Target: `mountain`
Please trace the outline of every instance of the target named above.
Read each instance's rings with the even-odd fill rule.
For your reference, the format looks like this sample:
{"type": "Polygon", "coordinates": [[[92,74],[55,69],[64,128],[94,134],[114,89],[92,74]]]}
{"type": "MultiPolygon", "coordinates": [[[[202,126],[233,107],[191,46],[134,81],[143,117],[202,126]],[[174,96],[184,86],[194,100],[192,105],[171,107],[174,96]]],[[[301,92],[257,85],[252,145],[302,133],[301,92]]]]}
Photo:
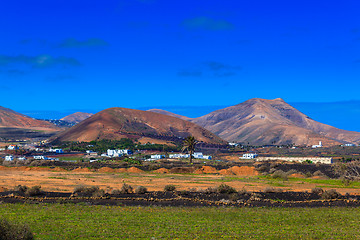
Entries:
{"type": "Polygon", "coordinates": [[[72,114],[62,118],[60,120],[64,121],[69,123],[76,124],[90,117],[95,114],[90,113],[78,112],[72,114]]]}
{"type": "Polygon", "coordinates": [[[3,128],[9,128],[30,129],[36,130],[51,131],[55,131],[59,130],[59,128],[52,124],[48,122],[42,120],[38,120],[31,118],[27,116],[4,107],[0,107],[0,127],[3,128]]]}
{"type": "Polygon", "coordinates": [[[175,140],[191,135],[195,137],[199,141],[215,144],[224,144],[226,142],[214,134],[203,128],[193,123],[179,119],[174,117],[148,111],[137,110],[122,108],[109,108],[98,113],[83,121],[62,133],[60,133],[53,141],[81,141],[88,142],[93,140],[131,138],[141,140],[142,138],[168,141],[175,140]]]}
{"type": "Polygon", "coordinates": [[[195,123],[207,129],[228,141],[246,143],[257,145],[275,144],[277,145],[293,143],[297,145],[312,145],[322,141],[324,146],[335,145],[345,142],[360,144],[360,133],[338,129],[328,125],[317,122],[291,106],[281,99],[268,100],[255,98],[236,105],[215,111],[201,117],[191,120],[195,123]]]}
{"type": "Polygon", "coordinates": [[[191,120],[191,118],[184,116],[173,113],[165,110],[159,109],[149,109],[151,110],[146,110],[148,111],[162,114],[174,117],[187,121],[191,120]]]}

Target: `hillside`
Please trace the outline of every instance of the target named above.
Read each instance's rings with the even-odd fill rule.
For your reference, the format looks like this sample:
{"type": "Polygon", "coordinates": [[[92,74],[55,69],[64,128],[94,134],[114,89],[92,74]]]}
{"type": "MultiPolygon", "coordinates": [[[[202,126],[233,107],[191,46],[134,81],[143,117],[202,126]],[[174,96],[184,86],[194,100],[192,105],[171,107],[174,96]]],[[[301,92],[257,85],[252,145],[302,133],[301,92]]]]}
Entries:
{"type": "Polygon", "coordinates": [[[184,120],[188,121],[192,119],[191,118],[184,116],[173,113],[165,110],[159,109],[149,109],[151,110],[146,110],[148,111],[162,114],[178,118],[184,120]]]}
{"type": "Polygon", "coordinates": [[[312,145],[322,141],[324,146],[335,145],[343,142],[360,143],[360,133],[343,130],[324,124],[315,121],[291,106],[281,99],[268,100],[255,98],[244,102],[237,105],[215,111],[201,117],[191,120],[201,126],[216,134],[225,140],[258,145],[273,144],[286,144],[293,143],[297,145],[312,145]]]}
{"type": "Polygon", "coordinates": [[[95,114],[90,113],[78,112],[72,114],[62,118],[60,120],[64,121],[69,123],[76,124],[90,117],[95,114]]]}
{"type": "Polygon", "coordinates": [[[180,138],[192,135],[199,141],[215,144],[223,144],[227,142],[205,129],[193,123],[169,116],[153,112],[121,108],[111,108],[102,111],[81,122],[73,127],[62,133],[57,136],[56,141],[83,141],[88,142],[93,140],[131,138],[136,139],[147,138],[151,139],[176,140],[180,138]]]}
{"type": "Polygon", "coordinates": [[[55,131],[59,130],[59,128],[52,124],[46,121],[33,119],[27,116],[4,107],[0,107],[0,127],[3,128],[9,128],[30,129],[36,130],[51,131],[55,131]]]}

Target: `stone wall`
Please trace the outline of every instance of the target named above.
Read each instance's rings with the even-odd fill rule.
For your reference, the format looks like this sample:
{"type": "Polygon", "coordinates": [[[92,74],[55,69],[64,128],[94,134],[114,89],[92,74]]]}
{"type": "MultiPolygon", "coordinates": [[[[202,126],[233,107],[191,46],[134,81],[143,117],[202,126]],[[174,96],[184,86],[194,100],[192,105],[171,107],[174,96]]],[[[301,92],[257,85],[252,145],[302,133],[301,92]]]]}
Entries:
{"type": "Polygon", "coordinates": [[[280,161],[299,162],[304,162],[307,160],[311,161],[312,163],[316,163],[329,164],[333,163],[333,159],[332,158],[322,157],[259,157],[255,159],[257,160],[255,161],[275,161],[280,160],[280,161]]]}

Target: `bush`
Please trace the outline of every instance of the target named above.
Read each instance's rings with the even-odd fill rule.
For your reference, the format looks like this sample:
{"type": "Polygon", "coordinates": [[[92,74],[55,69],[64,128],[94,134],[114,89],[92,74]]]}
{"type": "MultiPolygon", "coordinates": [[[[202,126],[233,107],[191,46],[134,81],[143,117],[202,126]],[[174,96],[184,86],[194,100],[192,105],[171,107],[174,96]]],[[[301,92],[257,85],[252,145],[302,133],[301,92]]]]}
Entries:
{"type": "Polygon", "coordinates": [[[124,183],[120,191],[122,194],[128,194],[133,193],[133,187],[125,183],[124,183]]]}
{"type": "Polygon", "coordinates": [[[121,191],[118,189],[114,189],[110,192],[112,193],[110,194],[117,195],[121,194],[121,191]]]}
{"type": "Polygon", "coordinates": [[[208,194],[217,192],[217,188],[209,187],[207,188],[206,188],[204,192],[208,194]]]}
{"type": "Polygon", "coordinates": [[[264,189],[264,193],[279,193],[283,192],[283,189],[280,188],[268,187],[264,189]]]}
{"type": "Polygon", "coordinates": [[[28,189],[28,187],[26,186],[19,185],[15,187],[14,190],[15,191],[19,192],[23,194],[25,194],[25,193],[28,189]]]}
{"type": "Polygon", "coordinates": [[[144,194],[148,192],[146,187],[140,186],[139,186],[135,189],[135,193],[140,194],[144,194]]]}
{"type": "Polygon", "coordinates": [[[74,188],[73,194],[77,196],[88,197],[100,197],[104,195],[105,194],[104,190],[100,190],[99,187],[95,186],[88,187],[81,185],[74,188]]]}
{"type": "Polygon", "coordinates": [[[237,193],[233,193],[229,195],[229,200],[233,201],[237,201],[239,198],[239,194],[237,193]]]}
{"type": "Polygon", "coordinates": [[[331,190],[327,190],[322,193],[322,198],[325,199],[336,199],[340,197],[342,195],[339,193],[334,189],[329,189],[331,190]]]}
{"type": "Polygon", "coordinates": [[[314,172],[313,175],[314,176],[321,176],[321,177],[326,175],[324,174],[319,170],[318,170],[314,172]]]}
{"type": "Polygon", "coordinates": [[[241,195],[245,195],[248,194],[247,190],[245,188],[241,189],[238,193],[241,195]]]}
{"type": "Polygon", "coordinates": [[[238,192],[236,190],[236,189],[230,186],[225,184],[221,184],[217,189],[217,192],[222,193],[227,193],[229,194],[238,192]]]}
{"type": "Polygon", "coordinates": [[[311,193],[315,194],[320,195],[325,191],[321,188],[315,187],[317,188],[313,188],[311,191],[311,193]]]}
{"type": "Polygon", "coordinates": [[[30,188],[29,188],[25,191],[25,195],[28,196],[37,196],[42,194],[41,187],[42,186],[34,186],[30,188]]]}
{"type": "Polygon", "coordinates": [[[281,179],[285,181],[289,180],[288,179],[287,173],[285,173],[285,172],[281,170],[278,170],[274,172],[272,176],[272,178],[277,179],[281,179]]]}
{"type": "Polygon", "coordinates": [[[16,223],[11,223],[4,219],[0,219],[0,239],[3,240],[30,240],[34,239],[34,237],[28,226],[21,224],[16,223]]]}
{"type": "Polygon", "coordinates": [[[164,187],[164,191],[175,191],[176,187],[175,185],[169,184],[171,185],[167,185],[164,187]]]}

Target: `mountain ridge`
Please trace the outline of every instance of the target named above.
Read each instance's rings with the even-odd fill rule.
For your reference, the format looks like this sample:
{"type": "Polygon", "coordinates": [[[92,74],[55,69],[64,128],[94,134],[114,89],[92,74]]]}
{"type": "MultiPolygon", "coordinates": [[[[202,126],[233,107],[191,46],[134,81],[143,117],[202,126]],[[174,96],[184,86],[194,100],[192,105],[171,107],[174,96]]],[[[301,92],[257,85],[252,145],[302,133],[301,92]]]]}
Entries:
{"type": "Polygon", "coordinates": [[[196,140],[214,144],[225,144],[226,142],[219,137],[205,129],[193,123],[174,117],[149,111],[136,110],[125,108],[108,108],[88,118],[57,136],[55,140],[58,141],[81,141],[88,142],[93,140],[110,139],[132,138],[139,139],[143,137],[164,138],[180,138],[192,135],[198,139],[196,140]]]}
{"type": "MultiPolygon", "coordinates": [[[[337,145],[343,143],[351,143],[360,144],[360,133],[356,132],[339,129],[316,121],[285,102],[282,98],[278,98],[271,100],[257,98],[253,98],[239,104],[221,109],[216,110],[198,118],[188,119],[191,121],[205,128],[226,140],[232,142],[236,142],[247,143],[257,145],[280,144],[312,145],[317,144],[320,140],[325,145],[337,145]]],[[[166,110],[162,113],[168,114],[166,110]]]]}

